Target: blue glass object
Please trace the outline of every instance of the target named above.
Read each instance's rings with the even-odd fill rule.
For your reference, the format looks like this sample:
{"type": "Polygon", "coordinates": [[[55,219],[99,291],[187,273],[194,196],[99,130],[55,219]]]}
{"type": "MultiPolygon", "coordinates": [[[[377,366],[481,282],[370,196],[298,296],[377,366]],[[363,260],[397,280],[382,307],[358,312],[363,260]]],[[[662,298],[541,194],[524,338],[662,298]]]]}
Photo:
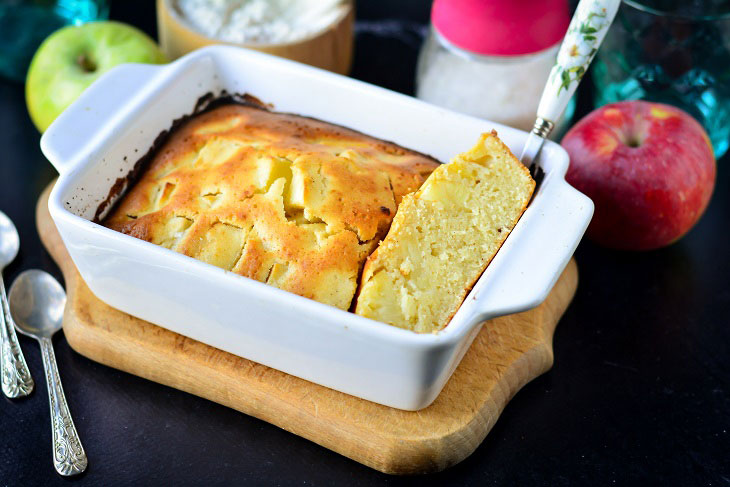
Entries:
{"type": "Polygon", "coordinates": [[[616,18],[594,63],[595,103],[599,105],[625,100],[642,99],[670,104],[682,108],[700,121],[708,133],[718,159],[726,152],[730,143],[730,0],[624,0],[616,18]]]}
{"type": "Polygon", "coordinates": [[[19,81],[23,81],[33,55],[41,43],[49,34],[63,26],[72,24],[76,25],[93,20],[102,20],[108,18],[109,4],[108,0],[0,0],[0,75],[19,81]]]}

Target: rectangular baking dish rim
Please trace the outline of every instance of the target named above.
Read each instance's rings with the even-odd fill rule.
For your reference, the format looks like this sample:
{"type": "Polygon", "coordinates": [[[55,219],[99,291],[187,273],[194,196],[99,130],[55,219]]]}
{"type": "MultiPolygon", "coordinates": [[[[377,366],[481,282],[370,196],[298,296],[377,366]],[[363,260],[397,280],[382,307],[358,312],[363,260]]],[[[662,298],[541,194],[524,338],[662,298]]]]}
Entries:
{"type": "MultiPolygon", "coordinates": [[[[88,229],[112,239],[119,239],[132,249],[138,246],[146,252],[159,253],[170,253],[172,258],[177,259],[181,266],[190,266],[198,272],[231,274],[234,279],[228,279],[229,284],[245,282],[243,292],[249,286],[277,301],[292,301],[313,313],[318,314],[335,313],[330,319],[349,322],[346,326],[350,326],[372,338],[396,341],[405,346],[426,347],[453,346],[459,342],[484,320],[457,315],[443,330],[433,334],[420,334],[356,315],[352,313],[329,306],[217,268],[170,250],[119,233],[92,222],[64,208],[61,199],[68,191],[77,176],[92,169],[95,161],[90,159],[83,163],[77,164],[69,171],[61,175],[52,193],[49,205],[54,219],[61,218],[69,224],[77,226],[92,225],[88,229]]],[[[421,102],[399,94],[355,80],[347,78],[347,82],[368,90],[373,90],[387,96],[402,97],[411,101],[421,102]]],[[[548,173],[546,177],[560,179],[552,184],[566,184],[562,178],[567,166],[567,161],[548,173]]],[[[107,140],[108,134],[113,129],[130,123],[117,120],[116,123],[109,122],[106,127],[107,134],[98,133],[96,139],[107,140]]],[[[342,77],[306,66],[297,65],[297,69],[308,70],[318,76],[342,77]]],[[[500,130],[515,130],[487,121],[479,121],[494,126],[500,130]]],[[[554,144],[548,143],[545,150],[555,154],[554,144]]],[[[518,228],[522,228],[522,219],[509,237],[513,237],[518,228]]],[[[173,70],[174,64],[158,68],[162,70],[173,70]]],[[[488,270],[478,279],[475,289],[487,274],[488,270]]],[[[465,301],[473,297],[474,289],[467,294],[465,301]]],[[[155,88],[154,83],[146,88],[148,92],[155,88]]],[[[158,78],[165,78],[160,70],[158,78]]],[[[168,81],[175,78],[168,73],[168,81]]],[[[127,112],[139,104],[128,107],[127,112]]],[[[209,49],[234,49],[217,47],[209,49]]],[[[261,55],[257,53],[246,53],[250,55],[261,55]]],[[[289,62],[277,59],[277,62],[289,62]]],[[[117,114],[117,119],[124,118],[117,114]]],[[[198,56],[204,55],[198,51],[198,56]]],[[[143,98],[141,93],[137,98],[143,98]]],[[[499,257],[499,251],[495,259],[499,257]]]]}

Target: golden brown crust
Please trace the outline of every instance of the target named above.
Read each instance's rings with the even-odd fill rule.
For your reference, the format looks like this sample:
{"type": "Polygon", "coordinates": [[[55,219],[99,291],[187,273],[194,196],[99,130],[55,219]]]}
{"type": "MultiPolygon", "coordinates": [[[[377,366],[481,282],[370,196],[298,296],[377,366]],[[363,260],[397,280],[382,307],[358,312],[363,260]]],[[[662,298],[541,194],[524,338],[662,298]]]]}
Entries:
{"type": "Polygon", "coordinates": [[[437,163],[425,156],[347,129],[315,120],[238,105],[227,105],[193,117],[180,127],[159,150],[137,182],[103,223],[110,228],[177,251],[242,275],[345,309],[351,305],[361,264],[387,231],[402,197],[418,188],[437,163]]]}

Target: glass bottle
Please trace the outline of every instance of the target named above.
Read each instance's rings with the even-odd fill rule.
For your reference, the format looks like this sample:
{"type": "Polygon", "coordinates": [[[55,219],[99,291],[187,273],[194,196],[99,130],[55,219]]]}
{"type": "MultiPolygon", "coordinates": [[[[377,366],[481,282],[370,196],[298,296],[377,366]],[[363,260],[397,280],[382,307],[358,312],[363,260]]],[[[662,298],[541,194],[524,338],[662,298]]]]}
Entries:
{"type": "Polygon", "coordinates": [[[52,32],[66,25],[77,25],[88,21],[108,19],[109,5],[108,0],[0,0],[0,75],[18,81],[23,81],[33,55],[44,39],[52,32]]]}
{"type": "Polygon", "coordinates": [[[594,62],[593,75],[595,102],[597,106],[620,101],[640,99],[670,104],[679,107],[691,114],[703,125],[709,136],[717,159],[727,152],[730,142],[730,28],[730,1],[697,0],[692,2],[657,0],[624,0],[594,62]]]}
{"type": "MultiPolygon", "coordinates": [[[[528,0],[517,2],[510,0],[434,0],[430,30],[420,52],[416,76],[416,94],[418,98],[443,107],[528,131],[533,127],[538,103],[570,19],[567,1],[528,0]],[[524,36],[525,30],[531,30],[536,35],[524,36]],[[533,24],[540,23],[537,34],[533,24]]],[[[554,132],[559,134],[561,120],[570,119],[575,106],[572,101],[554,132]]]]}

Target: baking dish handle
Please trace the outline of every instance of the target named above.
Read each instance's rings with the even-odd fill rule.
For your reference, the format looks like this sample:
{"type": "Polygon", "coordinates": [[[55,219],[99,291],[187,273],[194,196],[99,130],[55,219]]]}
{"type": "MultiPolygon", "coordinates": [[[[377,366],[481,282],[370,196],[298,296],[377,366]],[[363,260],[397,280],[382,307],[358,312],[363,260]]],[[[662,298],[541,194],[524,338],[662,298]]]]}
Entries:
{"type": "Polygon", "coordinates": [[[472,303],[466,303],[474,307],[469,314],[479,322],[499,316],[524,311],[535,307],[545,300],[571,258],[593,215],[594,205],[590,199],[563,180],[560,184],[542,186],[542,190],[557,193],[543,196],[543,204],[534,209],[527,221],[521,221],[526,229],[529,225],[529,238],[517,238],[509,247],[510,258],[495,258],[488,268],[482,285],[474,289],[472,303]]]}
{"type": "Polygon", "coordinates": [[[159,65],[137,64],[120,64],[104,74],[95,81],[65,110],[50,125],[41,138],[41,150],[61,175],[69,173],[88,155],[92,146],[114,125],[114,121],[126,113],[125,106],[132,106],[129,102],[140,93],[140,87],[151,77],[164,68],[159,65]]]}

